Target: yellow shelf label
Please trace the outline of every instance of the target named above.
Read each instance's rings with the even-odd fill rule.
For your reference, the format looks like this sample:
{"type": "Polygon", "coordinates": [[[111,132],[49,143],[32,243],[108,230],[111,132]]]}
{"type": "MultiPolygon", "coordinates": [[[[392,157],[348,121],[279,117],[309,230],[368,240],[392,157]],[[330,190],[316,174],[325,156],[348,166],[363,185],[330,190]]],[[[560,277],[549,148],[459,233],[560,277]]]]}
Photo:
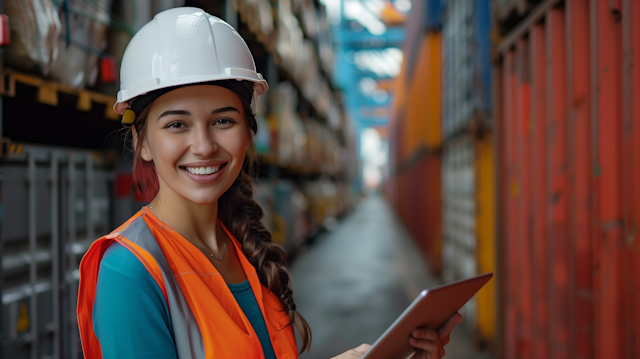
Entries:
{"type": "Polygon", "coordinates": [[[27,307],[24,301],[20,305],[18,319],[16,325],[16,331],[17,333],[21,333],[27,331],[30,327],[30,322],[27,307]]]}

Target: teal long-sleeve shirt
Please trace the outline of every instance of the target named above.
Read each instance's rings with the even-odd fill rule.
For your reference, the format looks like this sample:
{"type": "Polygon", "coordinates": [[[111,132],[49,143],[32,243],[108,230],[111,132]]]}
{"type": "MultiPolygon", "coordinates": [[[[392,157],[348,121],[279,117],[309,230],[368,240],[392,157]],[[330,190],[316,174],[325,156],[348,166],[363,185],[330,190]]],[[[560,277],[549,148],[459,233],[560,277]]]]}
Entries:
{"type": "MultiPolygon", "coordinates": [[[[107,250],[100,264],[93,313],[93,323],[94,331],[100,343],[104,359],[177,359],[177,353],[169,311],[160,287],[135,255],[115,241],[107,250]]],[[[236,300],[250,322],[260,341],[266,359],[276,359],[265,322],[248,280],[242,283],[228,285],[236,300]]]]}

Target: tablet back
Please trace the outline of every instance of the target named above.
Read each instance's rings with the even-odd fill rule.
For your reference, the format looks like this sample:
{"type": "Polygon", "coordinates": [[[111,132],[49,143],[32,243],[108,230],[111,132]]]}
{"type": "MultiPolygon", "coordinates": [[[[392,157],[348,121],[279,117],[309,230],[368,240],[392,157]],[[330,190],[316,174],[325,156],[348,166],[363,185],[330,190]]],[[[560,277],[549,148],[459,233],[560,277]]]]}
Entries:
{"type": "Polygon", "coordinates": [[[409,344],[409,337],[413,329],[420,327],[424,327],[435,330],[441,327],[447,319],[460,310],[464,304],[468,301],[492,278],[493,273],[488,273],[479,276],[429,289],[423,291],[373,345],[371,349],[364,355],[362,359],[393,359],[404,358],[414,350],[409,344]]]}

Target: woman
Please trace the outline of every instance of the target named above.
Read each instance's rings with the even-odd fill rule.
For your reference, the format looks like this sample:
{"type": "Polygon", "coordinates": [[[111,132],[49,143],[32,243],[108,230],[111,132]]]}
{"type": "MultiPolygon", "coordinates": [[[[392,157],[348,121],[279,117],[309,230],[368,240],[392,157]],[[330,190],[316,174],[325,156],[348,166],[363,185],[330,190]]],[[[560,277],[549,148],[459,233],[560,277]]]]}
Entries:
{"type": "MultiPolygon", "coordinates": [[[[128,46],[122,61],[121,88],[114,110],[123,115],[123,123],[130,125],[134,152],[134,185],[156,193],[151,203],[110,234],[95,241],[81,262],[78,307],[78,321],[85,358],[297,358],[294,325],[302,338],[302,351],[310,347],[311,329],[295,307],[283,249],[271,241],[271,236],[261,223],[263,211],[252,198],[252,179],[249,174],[253,162],[252,137],[257,130],[254,114],[257,96],[264,94],[269,86],[257,72],[252,57],[243,39],[227,24],[197,8],[176,8],[160,13],[136,34],[128,46]]],[[[450,332],[461,319],[457,314],[438,332],[419,328],[410,339],[418,357],[441,357],[450,332]]],[[[366,352],[368,344],[341,354],[338,358],[358,358],[366,352]]]]}

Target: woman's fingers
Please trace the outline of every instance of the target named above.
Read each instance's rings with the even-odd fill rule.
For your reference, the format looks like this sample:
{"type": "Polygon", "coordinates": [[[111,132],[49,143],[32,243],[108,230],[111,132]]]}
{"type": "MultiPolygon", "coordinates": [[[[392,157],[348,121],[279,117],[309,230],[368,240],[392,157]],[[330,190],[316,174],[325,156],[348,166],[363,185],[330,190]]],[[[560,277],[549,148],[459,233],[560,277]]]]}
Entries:
{"type": "Polygon", "coordinates": [[[456,313],[450,317],[441,328],[439,328],[437,332],[438,336],[441,340],[448,336],[455,327],[462,322],[462,318],[461,314],[457,313],[456,313]]]}
{"type": "Polygon", "coordinates": [[[427,352],[434,358],[441,358],[444,354],[444,349],[441,343],[436,331],[423,328],[418,328],[413,331],[410,340],[410,344],[415,348],[423,350],[427,352]]]}
{"type": "Polygon", "coordinates": [[[358,359],[362,357],[371,347],[371,345],[369,344],[361,344],[361,345],[357,347],[347,351],[331,359],[358,359]]]}
{"type": "Polygon", "coordinates": [[[436,331],[423,328],[415,328],[412,333],[411,336],[417,339],[420,339],[432,341],[438,341],[438,343],[440,339],[436,331]]]}
{"type": "Polygon", "coordinates": [[[361,344],[361,345],[353,349],[352,350],[362,355],[364,355],[371,347],[371,345],[369,344],[361,344]]]}
{"type": "Polygon", "coordinates": [[[458,313],[456,313],[450,317],[441,328],[436,331],[423,328],[418,328],[413,331],[410,338],[410,344],[416,348],[423,351],[419,357],[424,358],[440,358],[444,357],[445,353],[444,345],[448,344],[450,340],[450,333],[462,320],[462,316],[458,313]]]}
{"type": "Polygon", "coordinates": [[[441,343],[443,346],[447,345],[450,341],[450,335],[447,335],[443,338],[441,338],[441,343]]]}
{"type": "Polygon", "coordinates": [[[417,339],[413,337],[410,337],[410,344],[415,348],[421,350],[425,352],[427,358],[434,358],[440,359],[440,350],[441,346],[438,346],[438,344],[432,341],[417,339]]]}

